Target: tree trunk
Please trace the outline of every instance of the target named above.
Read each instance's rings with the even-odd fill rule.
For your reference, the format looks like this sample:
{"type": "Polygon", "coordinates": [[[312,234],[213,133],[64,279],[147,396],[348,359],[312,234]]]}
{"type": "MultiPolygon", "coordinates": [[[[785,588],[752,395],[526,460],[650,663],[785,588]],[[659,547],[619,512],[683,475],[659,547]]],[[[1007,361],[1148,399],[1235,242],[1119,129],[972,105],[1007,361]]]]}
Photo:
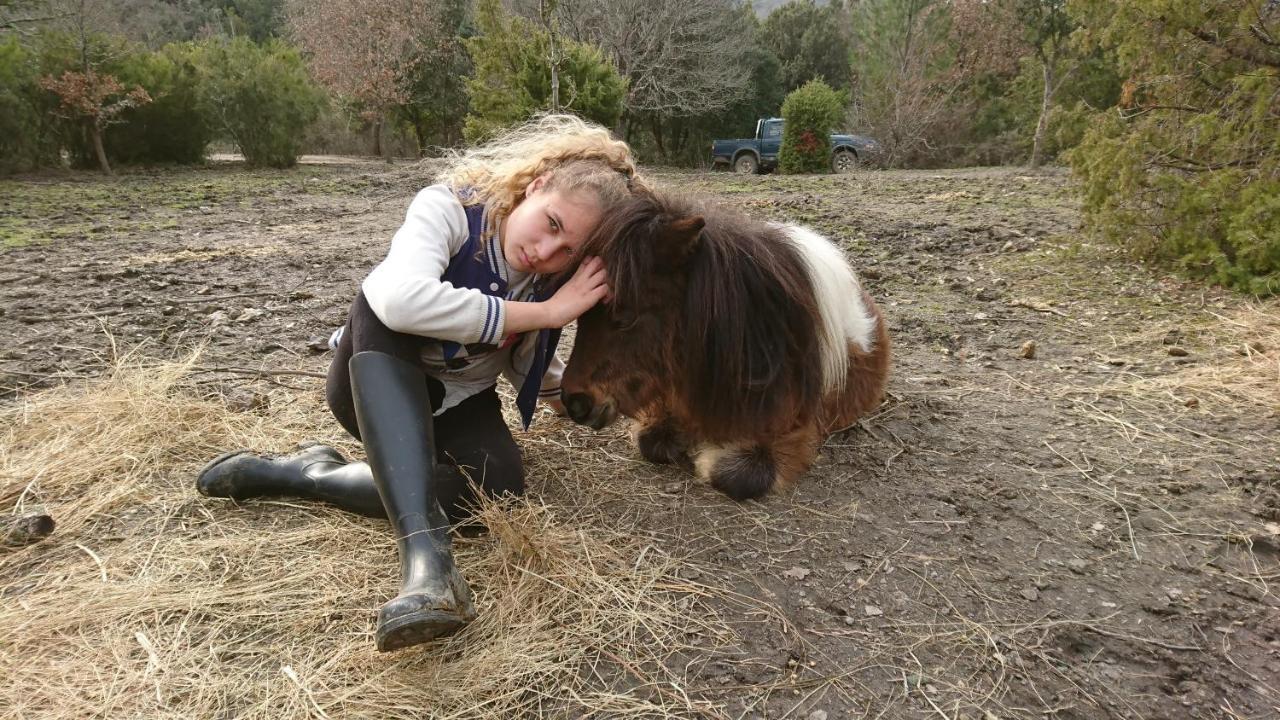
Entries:
{"type": "Polygon", "coordinates": [[[548,32],[549,42],[549,58],[551,85],[551,112],[556,113],[561,113],[560,98],[560,81],[558,72],[560,63],[557,45],[557,29],[551,15],[554,11],[554,4],[548,9],[545,0],[539,0],[539,13],[540,19],[548,32]]]}
{"type": "Polygon", "coordinates": [[[426,157],[428,131],[426,129],[426,122],[420,119],[413,123],[418,159],[426,157]]]}
{"type": "Polygon", "coordinates": [[[668,154],[665,145],[662,126],[660,117],[656,113],[652,116],[651,123],[651,131],[654,137],[655,145],[660,157],[664,163],[668,161],[668,154]]]}
{"type": "Polygon", "coordinates": [[[102,172],[108,175],[112,175],[113,171],[109,164],[102,141],[102,131],[91,119],[88,123],[88,130],[94,151],[102,172]]]}
{"type": "Polygon", "coordinates": [[[551,75],[551,109],[553,113],[561,113],[560,96],[559,60],[557,55],[556,36],[553,30],[550,35],[551,61],[550,65],[551,75]]]}
{"type": "Polygon", "coordinates": [[[1046,134],[1053,96],[1056,90],[1055,85],[1055,71],[1056,59],[1043,61],[1044,88],[1042,98],[1042,105],[1034,136],[1033,147],[1030,162],[1031,168],[1040,168],[1043,162],[1044,139],[1046,134]]]}
{"type": "Polygon", "coordinates": [[[372,128],[373,150],[374,155],[380,157],[384,157],[382,137],[382,130],[383,122],[380,117],[374,120],[372,128]]]}

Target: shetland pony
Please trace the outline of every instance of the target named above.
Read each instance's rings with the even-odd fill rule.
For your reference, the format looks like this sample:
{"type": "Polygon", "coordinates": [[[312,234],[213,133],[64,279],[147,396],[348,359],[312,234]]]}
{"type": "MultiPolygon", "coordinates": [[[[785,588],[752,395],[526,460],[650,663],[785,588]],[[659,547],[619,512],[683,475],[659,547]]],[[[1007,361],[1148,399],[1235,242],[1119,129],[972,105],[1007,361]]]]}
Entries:
{"type": "Polygon", "coordinates": [[[562,381],[562,399],[571,419],[599,430],[620,415],[635,419],[634,438],[642,456],[655,463],[674,463],[691,470],[734,499],[753,498],[792,484],[809,468],[827,434],[849,426],[880,403],[888,373],[890,343],[879,308],[863,289],[840,249],[804,227],[763,223],[707,205],[699,205],[657,193],[639,196],[605,218],[583,251],[604,258],[612,297],[579,318],[575,344],[562,381]]]}

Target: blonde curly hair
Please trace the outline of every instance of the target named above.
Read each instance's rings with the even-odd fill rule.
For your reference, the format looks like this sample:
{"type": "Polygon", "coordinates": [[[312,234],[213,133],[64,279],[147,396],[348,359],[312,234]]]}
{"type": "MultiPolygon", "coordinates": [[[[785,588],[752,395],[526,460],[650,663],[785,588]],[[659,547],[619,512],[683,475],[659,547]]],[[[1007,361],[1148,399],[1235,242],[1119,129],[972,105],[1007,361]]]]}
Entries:
{"type": "Polygon", "coordinates": [[[591,191],[603,211],[626,200],[635,190],[648,190],[648,184],[640,177],[628,144],[613,138],[607,129],[570,115],[544,113],[481,145],[452,153],[437,179],[461,193],[462,202],[468,205],[485,204],[495,219],[505,218],[524,197],[526,189],[537,177],[547,174],[545,189],[566,192],[591,191]]]}

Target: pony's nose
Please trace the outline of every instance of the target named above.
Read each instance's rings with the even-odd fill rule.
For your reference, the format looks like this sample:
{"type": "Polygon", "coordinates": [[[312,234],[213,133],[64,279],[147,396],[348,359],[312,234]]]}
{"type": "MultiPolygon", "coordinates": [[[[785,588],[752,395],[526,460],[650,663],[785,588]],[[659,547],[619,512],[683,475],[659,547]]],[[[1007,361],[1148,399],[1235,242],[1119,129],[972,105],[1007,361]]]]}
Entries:
{"type": "Polygon", "coordinates": [[[582,393],[574,393],[572,394],[563,394],[562,401],[570,418],[576,422],[583,423],[589,416],[593,408],[593,403],[589,395],[582,393]]]}

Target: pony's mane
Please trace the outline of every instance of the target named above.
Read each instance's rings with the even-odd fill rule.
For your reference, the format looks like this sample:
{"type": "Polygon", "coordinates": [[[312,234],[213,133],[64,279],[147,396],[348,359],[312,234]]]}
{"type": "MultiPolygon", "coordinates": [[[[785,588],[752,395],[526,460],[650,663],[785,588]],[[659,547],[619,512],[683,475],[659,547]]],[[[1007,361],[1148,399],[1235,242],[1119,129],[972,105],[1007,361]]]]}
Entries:
{"type": "Polygon", "coordinates": [[[807,417],[819,409],[824,389],[822,343],[824,330],[805,259],[783,229],[703,203],[692,202],[659,193],[645,193],[606,217],[587,252],[604,257],[614,298],[612,312],[624,313],[651,303],[655,289],[664,282],[682,286],[681,310],[669,335],[668,364],[674,372],[673,382],[688,414],[711,440],[763,435],[790,430],[777,423],[807,417]],[[683,247],[671,237],[673,223],[700,216],[706,221],[697,243],[683,247]]]}

